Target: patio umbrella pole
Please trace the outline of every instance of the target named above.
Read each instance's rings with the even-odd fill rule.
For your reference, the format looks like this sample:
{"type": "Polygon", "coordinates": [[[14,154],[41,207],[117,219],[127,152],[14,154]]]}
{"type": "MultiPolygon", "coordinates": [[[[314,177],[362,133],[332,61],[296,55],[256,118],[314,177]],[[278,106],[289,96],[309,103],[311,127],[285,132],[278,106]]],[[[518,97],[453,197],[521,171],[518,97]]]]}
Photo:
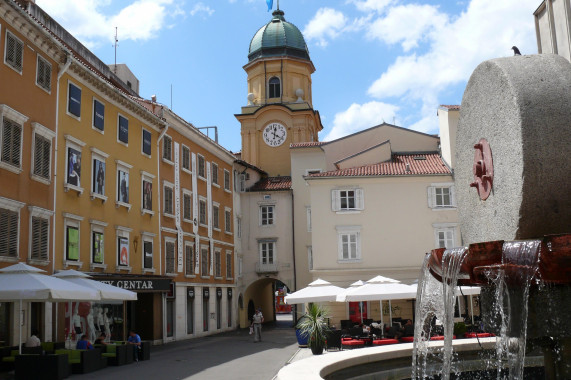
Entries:
{"type": "Polygon", "coordinates": [[[20,299],[19,302],[19,346],[18,344],[19,352],[20,356],[22,353],[21,347],[22,343],[22,336],[21,338],[22,332],[22,299],[20,299]]]}
{"type": "Polygon", "coordinates": [[[391,300],[387,301],[389,302],[389,324],[392,328],[392,313],[391,300]]]}
{"type": "Polygon", "coordinates": [[[52,334],[52,338],[54,342],[57,342],[58,321],[58,304],[59,303],[55,302],[55,330],[52,334]]]}
{"type": "Polygon", "coordinates": [[[363,324],[363,303],[364,302],[360,301],[360,314],[361,324],[363,324]]]}
{"type": "MultiPolygon", "coordinates": [[[[69,347],[67,348],[71,349],[72,345],[71,346],[72,327],[72,301],[69,301],[68,304],[69,323],[69,328],[68,332],[69,340],[69,347]]],[[[67,341],[67,336],[65,340],[67,341]]]]}
{"type": "Polygon", "coordinates": [[[473,302],[472,295],[470,295],[470,304],[471,314],[472,326],[474,325],[474,321],[473,306],[473,302]]]}

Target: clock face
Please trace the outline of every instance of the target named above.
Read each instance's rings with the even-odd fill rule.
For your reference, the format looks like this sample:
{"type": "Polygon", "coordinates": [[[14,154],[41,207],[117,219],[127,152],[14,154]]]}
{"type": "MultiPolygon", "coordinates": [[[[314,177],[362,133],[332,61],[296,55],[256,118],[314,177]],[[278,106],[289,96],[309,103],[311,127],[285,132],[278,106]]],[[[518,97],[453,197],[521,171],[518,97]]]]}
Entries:
{"type": "Polygon", "coordinates": [[[286,128],[282,125],[278,123],[270,123],[264,128],[263,133],[263,139],[266,144],[272,147],[276,147],[282,145],[285,141],[287,136],[287,132],[286,128]]]}

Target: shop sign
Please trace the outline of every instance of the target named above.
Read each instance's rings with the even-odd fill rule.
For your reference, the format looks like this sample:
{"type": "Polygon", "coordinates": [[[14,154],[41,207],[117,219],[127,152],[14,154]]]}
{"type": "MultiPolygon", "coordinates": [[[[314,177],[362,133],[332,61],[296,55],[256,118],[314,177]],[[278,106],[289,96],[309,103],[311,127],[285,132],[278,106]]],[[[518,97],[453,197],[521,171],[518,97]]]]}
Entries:
{"type": "Polygon", "coordinates": [[[189,288],[187,293],[189,298],[193,298],[195,297],[195,293],[194,288],[189,288]]]}
{"type": "Polygon", "coordinates": [[[171,279],[114,279],[109,280],[98,280],[101,282],[118,287],[124,289],[134,291],[146,292],[169,291],[170,287],[171,279]]]}
{"type": "Polygon", "coordinates": [[[203,295],[205,298],[209,298],[209,290],[210,289],[206,288],[204,289],[203,290],[203,295]]]}
{"type": "Polygon", "coordinates": [[[216,292],[217,298],[221,298],[222,296],[222,292],[221,288],[217,288],[216,292]]]}
{"type": "Polygon", "coordinates": [[[227,290],[227,296],[228,298],[232,298],[232,290],[233,289],[229,288],[227,290]]]}

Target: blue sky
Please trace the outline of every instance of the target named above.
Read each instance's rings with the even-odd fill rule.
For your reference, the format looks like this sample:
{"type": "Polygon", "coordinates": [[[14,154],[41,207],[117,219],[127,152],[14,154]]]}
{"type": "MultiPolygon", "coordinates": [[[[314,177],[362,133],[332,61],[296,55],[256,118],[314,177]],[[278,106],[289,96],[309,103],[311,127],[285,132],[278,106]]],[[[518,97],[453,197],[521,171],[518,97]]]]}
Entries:
{"type": "MultiPolygon", "coordinates": [[[[475,0],[455,1],[417,0],[280,0],[280,9],[284,10],[286,20],[296,25],[304,34],[316,71],[313,75],[313,105],[320,113],[324,129],[319,136],[320,140],[330,140],[385,122],[429,133],[438,133],[437,106],[441,104],[460,104],[465,85],[475,67],[484,60],[512,55],[511,46],[517,45],[524,55],[537,53],[533,14],[541,0],[475,0]]],[[[234,117],[247,102],[246,74],[242,68],[247,62],[249,42],[256,31],[272,18],[264,0],[35,0],[40,6],[106,63],[114,63],[114,33],[118,26],[117,63],[126,63],[140,81],[140,95],[148,99],[155,93],[159,102],[170,107],[172,86],[172,109],[197,127],[218,125],[220,143],[232,152],[240,151],[240,125],[234,117]]]]}

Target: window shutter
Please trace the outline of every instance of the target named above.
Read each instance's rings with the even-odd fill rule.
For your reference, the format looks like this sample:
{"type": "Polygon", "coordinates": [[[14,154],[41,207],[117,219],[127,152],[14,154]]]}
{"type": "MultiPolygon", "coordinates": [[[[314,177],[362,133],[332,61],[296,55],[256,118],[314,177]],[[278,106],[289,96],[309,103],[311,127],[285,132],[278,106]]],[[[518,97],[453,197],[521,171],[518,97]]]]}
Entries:
{"type": "Polygon", "coordinates": [[[332,211],[339,211],[340,209],[340,194],[339,190],[332,190],[331,193],[331,205],[332,211]]]}
{"type": "Polygon", "coordinates": [[[0,209],[0,256],[8,256],[15,257],[17,256],[18,230],[18,220],[19,216],[18,212],[16,212],[4,209],[0,209]]]}
{"type": "Polygon", "coordinates": [[[355,190],[356,202],[356,206],[357,210],[363,210],[364,208],[364,193],[363,189],[357,189],[355,190]]]}
{"type": "Polygon", "coordinates": [[[434,187],[430,186],[427,189],[428,203],[428,207],[430,208],[434,208],[435,206],[435,202],[434,187]]]}

